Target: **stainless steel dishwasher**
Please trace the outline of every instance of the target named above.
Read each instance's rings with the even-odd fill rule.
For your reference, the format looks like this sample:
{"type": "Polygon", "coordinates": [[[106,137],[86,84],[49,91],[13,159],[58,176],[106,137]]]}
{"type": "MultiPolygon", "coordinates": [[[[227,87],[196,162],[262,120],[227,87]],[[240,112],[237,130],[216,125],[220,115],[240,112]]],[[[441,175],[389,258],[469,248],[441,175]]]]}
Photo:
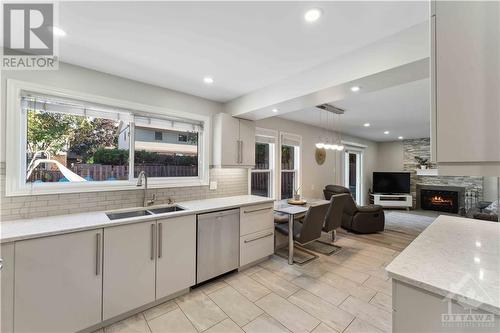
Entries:
{"type": "Polygon", "coordinates": [[[239,209],[227,210],[197,215],[197,277],[196,282],[197,284],[238,268],[239,264],[239,209]]]}

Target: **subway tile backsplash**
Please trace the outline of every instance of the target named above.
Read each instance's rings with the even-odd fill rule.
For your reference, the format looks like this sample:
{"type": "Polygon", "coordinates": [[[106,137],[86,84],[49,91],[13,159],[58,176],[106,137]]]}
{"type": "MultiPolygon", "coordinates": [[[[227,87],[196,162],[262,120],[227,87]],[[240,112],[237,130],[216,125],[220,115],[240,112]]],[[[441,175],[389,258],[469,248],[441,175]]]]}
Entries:
{"type": "MultiPolygon", "coordinates": [[[[143,200],[143,189],[120,191],[90,192],[80,193],[9,197],[5,197],[5,165],[3,161],[0,165],[0,184],[1,188],[0,199],[0,221],[8,221],[13,220],[94,211],[109,210],[142,206],[143,200]]],[[[156,204],[165,204],[170,197],[177,202],[183,201],[248,194],[248,169],[210,169],[210,181],[217,181],[217,190],[209,190],[208,186],[151,189],[147,190],[149,196],[156,192],[156,204]]]]}

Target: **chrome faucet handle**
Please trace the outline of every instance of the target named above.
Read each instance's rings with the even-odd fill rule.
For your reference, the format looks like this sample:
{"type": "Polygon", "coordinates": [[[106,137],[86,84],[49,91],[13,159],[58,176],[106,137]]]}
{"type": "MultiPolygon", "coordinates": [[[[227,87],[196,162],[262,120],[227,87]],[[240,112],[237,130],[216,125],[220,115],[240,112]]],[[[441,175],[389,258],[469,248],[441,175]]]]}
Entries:
{"type": "Polygon", "coordinates": [[[168,204],[172,204],[176,202],[170,197],[168,199],[168,204]]]}

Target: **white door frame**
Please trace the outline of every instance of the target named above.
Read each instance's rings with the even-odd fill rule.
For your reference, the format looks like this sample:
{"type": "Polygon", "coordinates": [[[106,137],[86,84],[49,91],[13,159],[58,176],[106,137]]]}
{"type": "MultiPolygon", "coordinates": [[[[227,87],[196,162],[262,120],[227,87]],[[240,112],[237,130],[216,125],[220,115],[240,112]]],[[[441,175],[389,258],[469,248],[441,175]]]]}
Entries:
{"type": "Polygon", "coordinates": [[[363,188],[363,183],[364,179],[363,174],[363,170],[364,164],[363,166],[364,153],[363,149],[359,149],[348,147],[344,152],[343,157],[344,161],[343,166],[343,182],[345,187],[349,188],[349,175],[348,171],[349,167],[349,159],[347,158],[349,154],[356,154],[356,196],[355,200],[359,205],[363,204],[364,197],[363,188]]]}

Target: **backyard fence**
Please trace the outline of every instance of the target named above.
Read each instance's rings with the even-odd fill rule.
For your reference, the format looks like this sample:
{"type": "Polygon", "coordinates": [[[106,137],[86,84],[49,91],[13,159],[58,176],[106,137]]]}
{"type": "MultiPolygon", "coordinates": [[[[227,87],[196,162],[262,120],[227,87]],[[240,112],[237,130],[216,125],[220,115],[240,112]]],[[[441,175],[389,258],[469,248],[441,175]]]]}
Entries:
{"type": "MultiPolygon", "coordinates": [[[[129,166],[124,166],[93,164],[80,164],[69,167],[70,170],[88,181],[101,181],[128,180],[129,166]]],[[[183,165],[136,165],[134,171],[135,178],[141,171],[145,171],[148,177],[194,177],[198,176],[198,166],[194,165],[185,166],[183,165]]],[[[67,181],[61,172],[56,170],[47,170],[39,168],[33,171],[28,181],[31,182],[62,182],[67,181]]]]}

